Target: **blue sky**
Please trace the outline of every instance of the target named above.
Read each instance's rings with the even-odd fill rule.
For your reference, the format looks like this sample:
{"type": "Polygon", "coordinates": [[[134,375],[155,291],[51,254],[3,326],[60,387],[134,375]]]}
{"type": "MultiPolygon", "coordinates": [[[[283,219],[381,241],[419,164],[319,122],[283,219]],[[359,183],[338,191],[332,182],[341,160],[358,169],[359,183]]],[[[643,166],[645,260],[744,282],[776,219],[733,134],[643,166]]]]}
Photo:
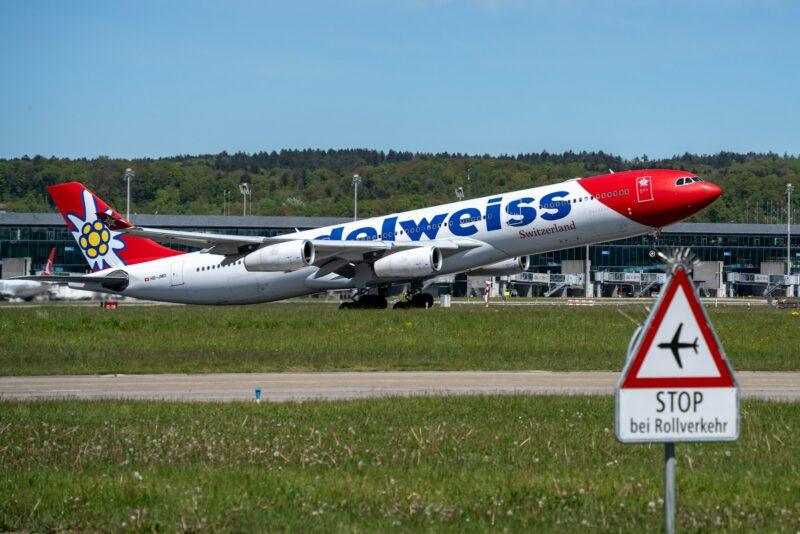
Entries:
{"type": "Polygon", "coordinates": [[[397,1],[347,0],[318,2],[192,1],[134,2],[42,1],[0,2],[0,157],[30,155],[135,157],[291,148],[367,148],[499,154],[533,151],[603,150],[626,156],[666,156],[685,151],[707,153],[722,150],[800,152],[800,2],[667,2],[505,1],[397,1]]]}

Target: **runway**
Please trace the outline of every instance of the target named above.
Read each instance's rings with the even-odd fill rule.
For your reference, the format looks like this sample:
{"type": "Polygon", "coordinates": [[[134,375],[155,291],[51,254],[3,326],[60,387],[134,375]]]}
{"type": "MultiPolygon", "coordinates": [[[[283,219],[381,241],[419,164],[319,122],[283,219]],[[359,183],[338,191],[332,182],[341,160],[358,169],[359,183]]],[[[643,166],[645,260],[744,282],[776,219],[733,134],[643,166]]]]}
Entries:
{"type": "MultiPolygon", "coordinates": [[[[0,400],[70,399],[125,399],[220,402],[253,400],[255,389],[260,388],[265,401],[339,400],[377,397],[427,395],[521,394],[534,395],[557,394],[584,395],[613,395],[619,373],[603,371],[577,372],[521,371],[460,371],[448,372],[427,371],[423,372],[356,372],[235,374],[62,376],[0,377],[0,400]]],[[[738,372],[737,376],[742,398],[800,402],[800,372],[738,372]]]]}

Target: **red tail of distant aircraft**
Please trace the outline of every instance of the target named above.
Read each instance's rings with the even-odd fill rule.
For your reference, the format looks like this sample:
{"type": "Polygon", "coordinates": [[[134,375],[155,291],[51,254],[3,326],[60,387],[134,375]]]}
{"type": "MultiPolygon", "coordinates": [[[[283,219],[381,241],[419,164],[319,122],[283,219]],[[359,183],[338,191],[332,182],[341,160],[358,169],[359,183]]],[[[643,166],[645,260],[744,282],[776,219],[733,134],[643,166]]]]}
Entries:
{"type": "Polygon", "coordinates": [[[50,252],[42,274],[47,275],[51,275],[53,271],[54,259],[55,257],[56,247],[52,247],[50,252]]]}

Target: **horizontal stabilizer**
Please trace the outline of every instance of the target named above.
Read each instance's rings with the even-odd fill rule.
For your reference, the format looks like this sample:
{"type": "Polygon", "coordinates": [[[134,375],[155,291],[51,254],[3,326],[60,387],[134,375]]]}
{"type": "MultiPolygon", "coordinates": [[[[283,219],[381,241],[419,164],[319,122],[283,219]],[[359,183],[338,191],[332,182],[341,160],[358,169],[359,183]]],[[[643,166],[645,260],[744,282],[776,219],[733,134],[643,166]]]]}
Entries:
{"type": "Polygon", "coordinates": [[[115,231],[120,231],[132,227],[132,225],[128,222],[122,218],[112,213],[102,212],[102,211],[96,213],[97,218],[101,220],[105,225],[108,229],[115,231]]]}
{"type": "Polygon", "coordinates": [[[13,277],[12,280],[27,280],[57,284],[80,283],[106,284],[110,281],[128,281],[127,275],[121,274],[111,274],[104,276],[82,275],[36,275],[13,277]]]}

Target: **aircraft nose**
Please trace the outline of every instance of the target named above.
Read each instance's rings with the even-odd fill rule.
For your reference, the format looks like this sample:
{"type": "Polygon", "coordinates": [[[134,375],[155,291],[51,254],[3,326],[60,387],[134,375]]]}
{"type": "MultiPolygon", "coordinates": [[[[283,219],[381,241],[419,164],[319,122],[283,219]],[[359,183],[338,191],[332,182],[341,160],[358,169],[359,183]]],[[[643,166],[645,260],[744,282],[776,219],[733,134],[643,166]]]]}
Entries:
{"type": "Polygon", "coordinates": [[[707,202],[710,203],[717,199],[721,195],[723,191],[719,186],[710,182],[701,182],[704,197],[707,202]]]}

